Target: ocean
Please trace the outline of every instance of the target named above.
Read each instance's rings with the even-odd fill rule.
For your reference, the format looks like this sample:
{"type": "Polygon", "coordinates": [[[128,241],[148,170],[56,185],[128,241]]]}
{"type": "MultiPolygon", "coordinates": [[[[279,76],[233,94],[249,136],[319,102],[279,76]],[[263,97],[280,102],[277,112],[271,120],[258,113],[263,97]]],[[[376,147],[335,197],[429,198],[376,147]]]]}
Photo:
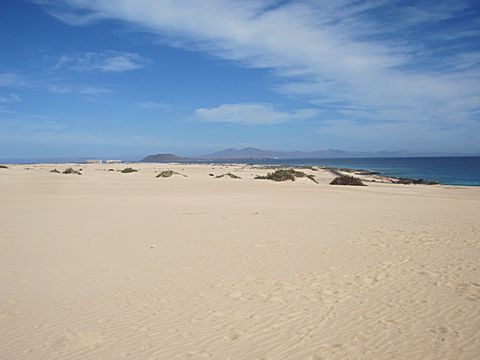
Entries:
{"type": "Polygon", "coordinates": [[[480,186],[480,157],[407,157],[403,158],[351,158],[329,159],[274,159],[251,161],[247,163],[261,164],[303,166],[310,166],[317,165],[333,167],[370,170],[379,172],[381,175],[417,179],[436,181],[442,184],[469,186],[480,186]]]}

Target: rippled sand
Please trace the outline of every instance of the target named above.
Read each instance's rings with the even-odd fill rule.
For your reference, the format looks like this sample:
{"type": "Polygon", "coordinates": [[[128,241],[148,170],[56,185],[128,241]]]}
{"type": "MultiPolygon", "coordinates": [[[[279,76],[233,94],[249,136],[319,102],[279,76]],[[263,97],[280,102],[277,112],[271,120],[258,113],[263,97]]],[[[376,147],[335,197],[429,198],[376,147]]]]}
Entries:
{"type": "Polygon", "coordinates": [[[327,185],[334,175],[324,170],[304,170],[318,179],[319,185],[306,178],[284,184],[252,179],[268,170],[236,166],[130,164],[140,172],[125,174],[107,169],[122,170],[126,165],[76,165],[84,170],[81,176],[50,173],[53,168],[63,171],[68,165],[16,165],[0,171],[0,359],[344,359],[477,359],[480,354],[480,188],[465,188],[368,183],[368,187],[337,187],[327,185]],[[155,177],[159,171],[171,169],[188,176],[155,177]],[[218,175],[231,171],[242,179],[216,178],[208,174],[218,175]]]}

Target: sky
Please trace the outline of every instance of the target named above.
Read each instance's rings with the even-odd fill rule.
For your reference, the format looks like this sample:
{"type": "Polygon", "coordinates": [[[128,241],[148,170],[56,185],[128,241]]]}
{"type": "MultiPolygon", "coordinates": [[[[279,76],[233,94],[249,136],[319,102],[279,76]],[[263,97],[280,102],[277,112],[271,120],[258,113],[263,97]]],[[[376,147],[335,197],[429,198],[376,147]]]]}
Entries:
{"type": "Polygon", "coordinates": [[[307,151],[333,149],[356,151],[407,150],[420,153],[465,154],[480,155],[480,2],[475,0],[432,1],[420,0],[242,0],[2,0],[0,4],[0,159],[53,159],[90,157],[136,159],[152,153],[173,153],[184,156],[205,154],[231,147],[257,147],[262,149],[307,151]]]}

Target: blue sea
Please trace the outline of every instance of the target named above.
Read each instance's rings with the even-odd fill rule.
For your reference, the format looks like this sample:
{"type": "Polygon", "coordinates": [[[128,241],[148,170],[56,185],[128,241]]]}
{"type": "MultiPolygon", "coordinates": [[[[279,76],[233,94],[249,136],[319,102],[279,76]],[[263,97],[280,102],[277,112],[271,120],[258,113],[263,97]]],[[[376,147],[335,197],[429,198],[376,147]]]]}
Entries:
{"type": "Polygon", "coordinates": [[[318,165],[332,167],[358,169],[376,171],[386,176],[398,177],[436,181],[442,184],[469,186],[480,186],[480,157],[407,157],[403,158],[353,158],[331,159],[273,159],[253,161],[247,161],[250,163],[260,164],[308,166],[318,165]]]}

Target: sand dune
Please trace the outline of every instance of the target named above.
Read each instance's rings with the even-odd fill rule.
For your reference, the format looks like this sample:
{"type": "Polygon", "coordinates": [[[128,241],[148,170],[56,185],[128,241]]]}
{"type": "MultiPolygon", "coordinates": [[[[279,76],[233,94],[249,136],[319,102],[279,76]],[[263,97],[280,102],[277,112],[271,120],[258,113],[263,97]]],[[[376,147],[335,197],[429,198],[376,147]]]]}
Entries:
{"type": "Polygon", "coordinates": [[[129,164],[139,172],[124,174],[117,172],[128,165],[81,165],[13,165],[0,171],[0,359],[312,359],[477,359],[480,355],[480,188],[369,183],[367,187],[328,186],[333,174],[323,170],[306,172],[315,176],[319,184],[306,179],[283,183],[252,179],[268,170],[246,166],[129,164]],[[54,167],[61,171],[70,166],[83,169],[81,176],[49,173],[54,167]],[[155,177],[159,172],[169,168],[187,176],[155,177]],[[212,177],[229,172],[239,175],[241,179],[212,177]]]}

